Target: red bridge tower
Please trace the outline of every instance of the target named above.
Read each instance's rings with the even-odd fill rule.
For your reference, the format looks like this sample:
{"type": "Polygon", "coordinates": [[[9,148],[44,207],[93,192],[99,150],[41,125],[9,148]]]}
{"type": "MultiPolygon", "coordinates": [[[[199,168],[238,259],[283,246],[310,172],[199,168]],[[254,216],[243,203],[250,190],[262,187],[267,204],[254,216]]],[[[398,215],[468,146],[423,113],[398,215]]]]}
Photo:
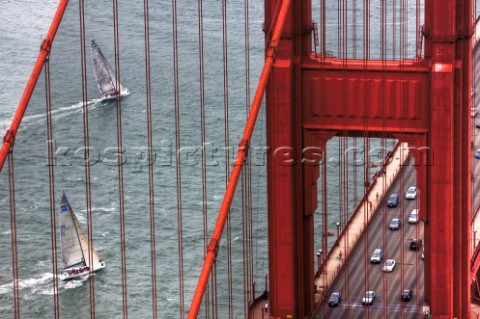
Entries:
{"type": "MultiPolygon", "coordinates": [[[[425,301],[435,319],[468,318],[470,301],[470,192],[470,138],[472,1],[454,0],[425,0],[424,58],[408,61],[343,60],[312,54],[312,17],[311,0],[294,0],[286,22],[267,93],[268,144],[271,149],[268,162],[269,215],[270,315],[285,318],[303,318],[314,309],[313,214],[316,208],[317,182],[320,167],[307,160],[315,158],[308,153],[308,147],[323,148],[327,140],[340,132],[353,136],[379,137],[387,135],[409,143],[417,165],[417,184],[422,193],[421,211],[425,229],[425,301]]],[[[265,22],[267,38],[276,19],[275,11],[284,0],[265,0],[265,22]]]]}

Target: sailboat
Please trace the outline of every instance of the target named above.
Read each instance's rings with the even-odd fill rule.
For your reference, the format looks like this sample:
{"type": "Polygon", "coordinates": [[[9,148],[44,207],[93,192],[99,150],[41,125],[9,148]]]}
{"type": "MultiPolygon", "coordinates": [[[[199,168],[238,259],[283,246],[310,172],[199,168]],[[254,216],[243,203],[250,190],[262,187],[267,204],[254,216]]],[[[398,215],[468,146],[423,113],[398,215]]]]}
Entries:
{"type": "Polygon", "coordinates": [[[60,222],[60,238],[63,267],[62,272],[59,276],[60,280],[68,280],[84,276],[102,269],[106,266],[104,261],[102,261],[98,253],[93,246],[89,249],[90,240],[78,220],[69,203],[64,192],[61,201],[61,208],[59,220],[60,222]]]}
{"type": "Polygon", "coordinates": [[[97,44],[94,38],[92,36],[91,43],[91,50],[94,68],[94,73],[98,88],[102,99],[105,100],[116,99],[117,97],[121,97],[129,95],[130,91],[124,86],[120,83],[117,89],[117,83],[116,74],[108,63],[105,57],[100,49],[97,44]]]}

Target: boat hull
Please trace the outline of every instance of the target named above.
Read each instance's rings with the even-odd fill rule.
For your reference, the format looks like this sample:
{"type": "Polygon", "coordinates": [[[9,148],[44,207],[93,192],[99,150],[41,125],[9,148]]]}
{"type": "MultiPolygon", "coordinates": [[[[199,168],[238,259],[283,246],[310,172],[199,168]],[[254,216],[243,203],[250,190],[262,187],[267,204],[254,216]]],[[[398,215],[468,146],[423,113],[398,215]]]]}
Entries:
{"type": "Polygon", "coordinates": [[[117,98],[118,96],[123,97],[128,96],[130,93],[131,92],[127,89],[120,91],[120,94],[116,93],[112,94],[103,94],[101,97],[102,101],[111,100],[113,100],[117,98]]]}
{"type": "MultiPolygon", "coordinates": [[[[64,269],[60,275],[59,273],[59,279],[63,281],[65,281],[86,276],[90,274],[90,271],[88,266],[82,266],[80,267],[73,267],[68,269],[64,269]]],[[[93,267],[93,271],[91,272],[96,272],[106,267],[105,262],[101,262],[97,264],[96,263],[93,267]]]]}

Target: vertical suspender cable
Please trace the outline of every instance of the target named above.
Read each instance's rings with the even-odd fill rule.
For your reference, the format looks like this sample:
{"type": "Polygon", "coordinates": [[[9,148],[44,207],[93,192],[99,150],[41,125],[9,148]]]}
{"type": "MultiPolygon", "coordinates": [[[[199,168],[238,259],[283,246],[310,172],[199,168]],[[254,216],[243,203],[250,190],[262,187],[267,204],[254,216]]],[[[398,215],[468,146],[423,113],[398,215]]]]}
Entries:
{"type": "MultiPolygon", "coordinates": [[[[352,49],[352,58],[357,60],[357,0],[353,0],[352,7],[352,38],[353,42],[352,49]]],[[[359,199],[358,197],[357,182],[357,165],[353,165],[353,192],[354,190],[353,199],[353,203],[358,203],[359,199]]],[[[357,150],[357,137],[354,137],[352,144],[354,150],[357,150]]],[[[356,157],[356,151],[354,156],[356,157]]],[[[356,158],[353,159],[356,160],[356,158]]],[[[347,274],[348,277],[348,271],[347,274]]]]}
{"type": "MultiPolygon", "coordinates": [[[[209,232],[208,231],[208,203],[207,188],[206,159],[206,133],[205,126],[206,128],[205,119],[205,84],[204,61],[204,49],[203,6],[203,0],[198,0],[198,26],[199,38],[198,37],[199,44],[199,75],[200,105],[201,138],[202,176],[202,201],[203,223],[204,253],[206,257],[207,252],[209,232]]],[[[206,295],[205,304],[206,304],[205,311],[205,318],[210,318],[210,293],[212,293],[210,288],[206,295]]]]}
{"type": "MultiPolygon", "coordinates": [[[[350,255],[349,246],[349,229],[347,228],[343,231],[345,226],[348,222],[349,218],[348,213],[349,209],[348,196],[348,154],[347,150],[348,144],[347,118],[345,116],[344,121],[344,125],[343,134],[340,134],[339,140],[340,160],[339,171],[340,179],[340,192],[343,196],[339,197],[340,207],[340,225],[344,238],[344,245],[342,249],[346,257],[350,255]]],[[[343,98],[343,102],[344,114],[347,114],[348,104],[348,85],[347,85],[349,76],[348,69],[348,60],[349,56],[348,51],[348,1],[342,0],[341,5],[342,9],[340,13],[342,31],[341,35],[342,45],[341,53],[342,51],[342,66],[344,74],[343,83],[343,89],[344,93],[343,98]]],[[[344,285],[348,291],[350,285],[349,280],[349,270],[350,258],[345,258],[344,273],[344,285]]],[[[347,306],[346,317],[349,318],[350,313],[347,306]]]]}
{"type": "Polygon", "coordinates": [[[53,152],[54,144],[52,130],[51,104],[50,85],[50,78],[49,57],[47,56],[45,67],[45,79],[46,103],[47,138],[49,182],[50,217],[51,231],[51,244],[52,262],[53,288],[54,318],[57,319],[60,317],[60,312],[58,292],[58,270],[56,236],[55,200],[54,173],[54,150],[53,152]]]}
{"type": "Polygon", "coordinates": [[[59,26],[68,3],[68,0],[61,0],[49,29],[47,35],[42,44],[40,53],[33,69],[26,87],[18,106],[10,127],[5,134],[3,143],[0,152],[0,173],[8,155],[14,143],[15,137],[22,119],[34,90],[37,82],[42,70],[43,65],[49,53],[59,26]]]}
{"type": "Polygon", "coordinates": [[[321,58],[324,60],[326,56],[327,51],[326,48],[326,0],[319,0],[321,1],[320,10],[320,26],[321,32],[320,30],[321,38],[321,42],[320,40],[321,45],[321,49],[320,50],[321,54],[321,58]]]}
{"type": "MultiPolygon", "coordinates": [[[[369,23],[370,9],[369,0],[365,0],[363,8],[363,70],[365,79],[367,79],[369,52],[369,43],[370,39],[369,34],[369,23]]],[[[364,265],[365,273],[364,280],[365,292],[370,290],[368,259],[369,245],[369,228],[367,226],[368,222],[368,212],[367,204],[365,201],[364,206],[364,210],[367,214],[364,215],[365,237],[365,246],[364,265]]],[[[364,152],[365,174],[364,179],[366,185],[370,185],[369,158],[369,136],[367,128],[368,128],[368,117],[365,117],[364,124],[364,152]]],[[[368,115],[368,86],[367,81],[364,81],[363,96],[364,94],[363,107],[363,113],[368,115]]],[[[366,317],[369,317],[370,311],[367,306],[366,313],[366,317]]],[[[379,205],[376,201],[375,206],[379,205]]]]}
{"type": "Polygon", "coordinates": [[[173,43],[173,51],[174,87],[174,99],[176,142],[176,167],[177,201],[177,235],[179,267],[179,288],[180,318],[184,318],[185,314],[184,295],[184,283],[183,260],[183,231],[182,208],[182,194],[180,157],[179,153],[181,145],[180,135],[180,113],[179,90],[178,58],[178,34],[177,7],[176,0],[172,0],[172,21],[173,43]]]}
{"type": "MultiPolygon", "coordinates": [[[[320,260],[317,262],[323,266],[323,263],[326,259],[328,249],[327,240],[328,227],[327,216],[327,188],[326,190],[327,180],[326,168],[327,162],[327,142],[326,140],[322,146],[323,149],[322,154],[322,165],[318,168],[318,172],[320,181],[316,186],[319,188],[321,201],[320,216],[320,223],[322,227],[320,233],[321,249],[323,253],[320,260]]],[[[327,30],[326,11],[327,9],[326,0],[320,0],[320,6],[319,10],[320,20],[320,35],[321,37],[320,42],[321,46],[320,51],[321,52],[320,57],[321,70],[325,71],[327,52],[327,38],[326,40],[327,30]]],[[[319,273],[321,280],[325,280],[320,284],[323,286],[327,285],[327,275],[319,273]]],[[[320,103],[326,103],[325,94],[321,94],[320,103]]],[[[327,310],[323,308],[323,313],[325,316],[327,310]]],[[[348,293],[347,295],[347,301],[348,299],[348,293]]]]}
{"type": "MultiPolygon", "coordinates": [[[[126,247],[125,224],[125,210],[124,195],[123,158],[122,114],[120,94],[118,94],[116,100],[117,151],[118,190],[119,194],[119,218],[120,230],[121,266],[122,288],[122,314],[124,319],[128,318],[127,270],[126,267],[126,247]]],[[[113,0],[114,41],[115,71],[117,76],[115,86],[119,91],[121,78],[120,71],[120,60],[119,35],[118,0],[113,0]]]]}
{"type": "MultiPolygon", "coordinates": [[[[344,25],[343,24],[343,16],[344,6],[343,0],[337,0],[337,38],[338,56],[342,62],[342,71],[346,70],[345,69],[344,43],[343,32],[344,25]]],[[[337,168],[338,170],[337,175],[339,183],[338,200],[338,214],[337,221],[341,225],[343,224],[342,219],[342,209],[343,203],[342,198],[344,193],[344,189],[342,187],[342,165],[340,164],[337,168]]],[[[343,131],[338,134],[338,159],[342,162],[343,161],[342,152],[342,140],[345,135],[343,131]]],[[[346,94],[344,89],[344,91],[343,98],[346,94]]],[[[347,81],[343,81],[344,84],[347,81]]],[[[343,104],[345,109],[345,102],[344,104],[343,104]]]]}
{"type": "Polygon", "coordinates": [[[397,59],[396,54],[396,46],[397,42],[396,38],[397,28],[397,19],[396,21],[397,13],[397,0],[393,0],[392,5],[393,8],[392,13],[392,20],[393,18],[392,25],[392,52],[393,54],[392,59],[395,60],[397,59]]]}
{"type": "MultiPolygon", "coordinates": [[[[249,259],[248,257],[250,270],[249,277],[250,290],[252,291],[252,303],[255,298],[254,275],[254,261],[253,232],[253,218],[252,195],[252,162],[250,158],[249,163],[246,169],[246,182],[245,180],[246,188],[246,201],[248,221],[248,234],[247,238],[249,259]]],[[[249,60],[249,38],[248,25],[249,21],[248,14],[249,16],[248,0],[245,0],[244,12],[245,26],[245,41],[244,45],[245,53],[245,66],[246,72],[245,76],[246,90],[246,112],[247,118],[250,111],[250,106],[249,69],[250,65],[249,60]]]]}
{"type": "MultiPolygon", "coordinates": [[[[226,0],[222,0],[222,42],[223,64],[223,82],[224,104],[224,131],[225,163],[225,184],[227,188],[228,186],[230,162],[230,155],[229,151],[230,149],[229,114],[229,93],[228,84],[229,86],[228,77],[228,45],[227,22],[227,15],[226,0]]],[[[228,290],[228,303],[229,313],[233,313],[233,284],[232,279],[233,275],[232,268],[232,249],[231,226],[231,221],[230,214],[228,214],[227,223],[227,268],[228,284],[227,282],[228,290]]],[[[214,296],[215,305],[217,305],[217,296],[214,296]]],[[[244,283],[244,292],[245,290],[245,280],[244,283]]],[[[243,264],[244,268],[245,264],[243,264]]]]}
{"type": "MultiPolygon", "coordinates": [[[[403,70],[404,63],[403,56],[402,44],[403,26],[403,0],[395,0],[394,15],[394,23],[396,32],[399,36],[394,38],[394,58],[398,57],[399,59],[400,70],[403,70]]],[[[402,291],[405,287],[405,278],[408,277],[408,272],[405,271],[405,267],[401,267],[400,278],[400,287],[402,291]]],[[[404,189],[405,183],[404,169],[400,173],[400,190],[404,189]]],[[[400,235],[400,241],[401,243],[405,242],[407,230],[404,226],[400,235]]],[[[399,100],[401,106],[404,102],[404,95],[403,89],[400,89],[399,100]]],[[[401,263],[405,263],[405,257],[404,248],[399,251],[401,255],[400,259],[401,263]]],[[[400,127],[402,125],[402,121],[400,121],[400,127]]],[[[403,200],[403,206],[405,206],[405,202],[403,200]]],[[[403,152],[401,150],[401,157],[403,152]]],[[[401,128],[400,131],[402,130],[402,126],[401,128]]]]}
{"type": "Polygon", "coordinates": [[[357,58],[357,46],[356,42],[357,38],[357,0],[353,0],[352,3],[352,38],[353,42],[352,47],[352,58],[355,59],[357,58]]]}
{"type": "MultiPolygon", "coordinates": [[[[381,83],[382,87],[380,101],[382,105],[386,105],[385,91],[386,87],[385,76],[387,71],[386,64],[386,20],[386,4],[382,0],[380,7],[380,15],[381,13],[380,22],[380,57],[382,65],[382,81],[381,83]]],[[[386,146],[385,142],[386,134],[385,130],[386,126],[386,113],[384,108],[381,108],[382,127],[381,138],[381,157],[380,170],[382,178],[382,190],[384,193],[387,189],[386,178],[386,174],[382,174],[386,168],[386,152],[385,148],[386,146]]],[[[393,254],[388,249],[386,228],[387,224],[387,216],[386,207],[383,205],[382,220],[382,246],[386,256],[393,254]]],[[[387,277],[383,275],[382,277],[383,289],[383,294],[384,300],[387,300],[388,282],[387,277]]],[[[388,319],[388,310],[386,301],[383,305],[383,317],[388,319]]]]}
{"type": "MultiPolygon", "coordinates": [[[[422,35],[420,33],[420,0],[416,0],[416,37],[418,37],[415,42],[416,48],[415,54],[417,61],[421,58],[422,53],[421,52],[422,38],[421,40],[422,35]]],[[[420,169],[427,169],[427,154],[425,154],[425,158],[423,158],[422,154],[419,152],[417,160],[419,161],[420,169]],[[425,162],[422,161],[425,160],[425,162]]],[[[421,206],[421,201],[426,199],[424,196],[422,199],[422,189],[419,189],[416,201],[416,208],[420,210],[421,206]]],[[[421,268],[417,273],[417,291],[424,290],[425,284],[421,282],[421,278],[420,274],[421,268]]],[[[418,250],[417,257],[424,250],[425,241],[424,239],[423,244],[423,246],[418,250]]],[[[420,97],[417,97],[415,102],[417,105],[421,105],[421,101],[420,97]]],[[[418,71],[418,63],[417,66],[417,76],[419,79],[420,75],[418,71]]],[[[420,299],[419,294],[417,294],[417,303],[420,299]]],[[[424,267],[424,263],[420,263],[419,267],[424,267]]],[[[418,175],[416,180],[418,186],[418,175]]],[[[424,238],[425,239],[425,227],[424,229],[424,238]]],[[[427,185],[427,183],[422,183],[423,185],[427,185]]],[[[427,195],[425,191],[423,196],[427,195]]],[[[416,258],[417,262],[418,265],[418,258],[416,258]]],[[[420,309],[417,310],[420,312],[420,309]]],[[[419,236],[416,237],[419,238],[419,236]]]]}
{"type": "Polygon", "coordinates": [[[328,243],[327,239],[328,229],[328,217],[327,184],[327,162],[328,164],[327,155],[327,144],[325,141],[325,146],[323,150],[323,164],[321,167],[321,179],[322,201],[322,208],[321,212],[322,220],[322,251],[326,253],[328,250],[328,243]]]}
{"type": "MultiPolygon", "coordinates": [[[[250,27],[249,18],[249,0],[244,0],[245,31],[245,103],[247,118],[250,113],[250,63],[250,46],[249,25],[250,27]]],[[[258,234],[259,232],[253,230],[253,198],[251,194],[252,190],[252,172],[253,166],[252,159],[248,168],[250,181],[249,186],[250,184],[250,206],[252,217],[251,239],[251,252],[252,256],[251,261],[252,262],[251,277],[253,281],[253,286],[255,284],[255,265],[257,269],[262,266],[257,261],[258,245],[258,240],[253,240],[253,233],[258,234]]],[[[255,219],[258,223],[259,213],[259,207],[258,203],[260,185],[260,178],[258,178],[256,184],[256,194],[255,219]]],[[[262,133],[263,131],[263,122],[261,119],[260,124],[262,133]]],[[[265,281],[265,290],[269,290],[267,284],[265,281]]],[[[257,172],[256,176],[261,176],[261,174],[257,172]]],[[[252,288],[255,294],[255,286],[252,288]]],[[[260,164],[258,170],[262,169],[260,164]]],[[[263,268],[261,274],[263,277],[263,268]]],[[[260,136],[264,136],[261,132],[260,136]]]]}
{"type": "MultiPolygon", "coordinates": [[[[401,22],[400,41],[401,39],[400,48],[401,46],[400,55],[400,69],[403,70],[405,65],[405,59],[408,58],[408,39],[409,9],[409,1],[405,0],[401,0],[401,22]]],[[[420,265],[418,259],[418,255],[419,250],[415,250],[415,265],[414,263],[415,270],[415,275],[416,291],[420,291],[421,286],[420,283],[420,265]]],[[[415,238],[418,239],[419,237],[419,228],[420,222],[415,224],[415,238]]],[[[416,300],[418,306],[420,299],[420,294],[416,294],[416,300]]],[[[404,96],[403,91],[401,94],[402,98],[404,96]]],[[[420,160],[420,158],[416,158],[415,160],[420,160]]],[[[418,201],[417,199],[416,204],[418,205],[418,201]]],[[[420,313],[419,309],[416,310],[420,313]]],[[[415,164],[420,164],[419,162],[415,164]]]]}
{"type": "Polygon", "coordinates": [[[144,0],[144,23],[145,45],[145,67],[146,89],[146,102],[147,124],[148,165],[149,195],[150,236],[150,247],[151,269],[151,275],[152,293],[151,297],[152,303],[152,318],[154,319],[158,318],[157,293],[156,256],[156,243],[155,220],[154,179],[153,164],[154,160],[153,149],[152,112],[151,81],[150,58],[150,38],[149,33],[150,29],[149,24],[149,0],[144,0]]]}
{"type": "Polygon", "coordinates": [[[15,318],[20,318],[20,307],[19,284],[18,262],[17,241],[16,212],[15,196],[14,171],[14,167],[13,152],[10,148],[8,159],[9,185],[10,214],[11,241],[12,259],[13,294],[14,302],[14,310],[15,318]]]}
{"type": "Polygon", "coordinates": [[[199,278],[188,316],[189,319],[196,318],[202,301],[206,286],[213,264],[218,252],[220,241],[236,188],[248,149],[250,140],[253,132],[255,122],[257,118],[263,97],[271,71],[276,54],[276,52],[287,14],[289,11],[291,0],[284,0],[278,17],[274,32],[266,52],[266,60],[259,82],[252,106],[238,150],[237,155],[227,188],[209,246],[207,256],[199,278]]]}
{"type": "Polygon", "coordinates": [[[243,275],[244,297],[244,313],[247,314],[251,300],[250,291],[249,263],[249,241],[248,239],[249,227],[248,208],[246,194],[247,190],[247,186],[246,171],[250,165],[246,164],[248,166],[241,172],[242,178],[242,234],[243,266],[243,275]]]}
{"type": "MultiPolygon", "coordinates": [[[[91,195],[90,156],[89,134],[88,111],[88,100],[86,66],[85,29],[85,21],[84,0],[79,0],[79,7],[80,29],[81,68],[82,70],[82,108],[83,112],[84,144],[84,156],[85,178],[86,203],[88,234],[88,259],[89,263],[88,265],[91,272],[93,272],[93,249],[92,238],[93,233],[92,210],[91,195]]],[[[90,318],[95,318],[95,276],[89,276],[90,308],[90,318]]]]}

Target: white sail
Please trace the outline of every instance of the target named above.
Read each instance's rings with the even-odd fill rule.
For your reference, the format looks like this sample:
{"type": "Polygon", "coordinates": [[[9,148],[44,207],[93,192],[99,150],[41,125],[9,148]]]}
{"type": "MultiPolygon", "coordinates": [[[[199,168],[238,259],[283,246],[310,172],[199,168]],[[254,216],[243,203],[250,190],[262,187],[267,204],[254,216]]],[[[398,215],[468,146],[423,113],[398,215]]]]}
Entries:
{"type": "Polygon", "coordinates": [[[102,98],[106,99],[110,99],[115,98],[119,95],[124,96],[129,94],[129,90],[120,83],[119,89],[116,88],[117,82],[116,75],[112,68],[107,61],[102,52],[98,46],[93,37],[91,40],[92,57],[94,66],[94,72],[98,88],[102,98]]]}
{"type": "Polygon", "coordinates": [[[90,267],[95,271],[105,267],[104,263],[101,259],[98,253],[92,245],[90,250],[88,237],[72,209],[64,192],[61,200],[60,225],[60,238],[62,258],[62,266],[64,273],[61,277],[62,280],[76,277],[76,276],[89,271],[90,267]]]}

